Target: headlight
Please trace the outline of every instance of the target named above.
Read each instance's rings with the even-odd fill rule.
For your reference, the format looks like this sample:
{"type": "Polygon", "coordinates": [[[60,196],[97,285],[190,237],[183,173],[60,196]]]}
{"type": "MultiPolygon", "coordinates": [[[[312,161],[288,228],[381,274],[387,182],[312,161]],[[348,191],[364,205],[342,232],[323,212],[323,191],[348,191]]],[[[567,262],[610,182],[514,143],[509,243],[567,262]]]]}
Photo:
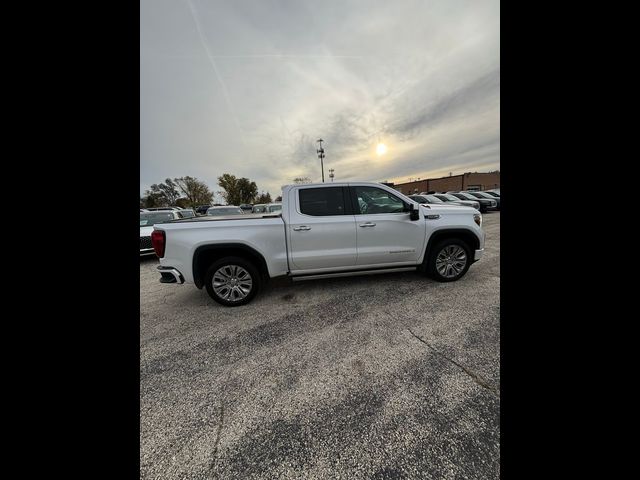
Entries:
{"type": "Polygon", "coordinates": [[[474,220],[476,224],[480,227],[482,226],[482,215],[478,213],[479,214],[474,214],[474,220]]]}

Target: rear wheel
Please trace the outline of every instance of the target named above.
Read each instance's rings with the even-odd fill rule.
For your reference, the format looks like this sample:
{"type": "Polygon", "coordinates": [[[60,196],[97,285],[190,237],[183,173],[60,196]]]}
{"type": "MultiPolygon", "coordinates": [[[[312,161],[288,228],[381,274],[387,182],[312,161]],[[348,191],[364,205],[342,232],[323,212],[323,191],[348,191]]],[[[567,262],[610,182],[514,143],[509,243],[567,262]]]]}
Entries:
{"type": "Polygon", "coordinates": [[[221,305],[228,306],[237,306],[244,305],[250,302],[257,293],[261,285],[261,281],[259,273],[256,267],[245,259],[238,257],[225,257],[213,263],[206,273],[205,282],[206,289],[211,298],[221,305]]]}
{"type": "Polygon", "coordinates": [[[427,274],[432,278],[441,282],[448,282],[455,281],[465,275],[472,262],[471,255],[471,250],[465,242],[456,238],[451,238],[440,241],[431,249],[427,264],[427,274]]]}

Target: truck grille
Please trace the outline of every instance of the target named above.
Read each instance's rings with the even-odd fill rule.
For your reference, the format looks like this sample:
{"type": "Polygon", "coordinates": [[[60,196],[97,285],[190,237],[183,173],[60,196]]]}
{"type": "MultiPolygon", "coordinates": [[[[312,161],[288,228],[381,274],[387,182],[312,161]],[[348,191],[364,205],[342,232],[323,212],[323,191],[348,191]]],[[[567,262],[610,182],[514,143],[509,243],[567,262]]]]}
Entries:
{"type": "Polygon", "coordinates": [[[153,248],[152,242],[150,236],[146,237],[140,237],[140,250],[153,248]]]}

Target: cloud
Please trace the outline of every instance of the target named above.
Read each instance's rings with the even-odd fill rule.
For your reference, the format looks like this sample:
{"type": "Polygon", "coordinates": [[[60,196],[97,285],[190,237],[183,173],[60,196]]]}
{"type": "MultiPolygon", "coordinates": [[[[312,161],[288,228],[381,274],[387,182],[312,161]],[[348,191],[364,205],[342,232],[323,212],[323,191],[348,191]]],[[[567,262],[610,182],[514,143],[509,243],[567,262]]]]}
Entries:
{"type": "Polygon", "coordinates": [[[224,172],[255,179],[260,189],[274,193],[296,176],[308,176],[319,182],[321,177],[316,140],[323,137],[326,152],[325,169],[335,168],[336,180],[380,180],[480,168],[500,168],[499,132],[499,1],[464,2],[455,0],[386,2],[380,1],[322,2],[271,0],[255,1],[141,0],[140,167],[141,191],[164,178],[191,175],[206,181],[216,191],[216,178],[224,172]],[[380,158],[374,148],[380,140],[388,145],[388,153],[380,158]]]}

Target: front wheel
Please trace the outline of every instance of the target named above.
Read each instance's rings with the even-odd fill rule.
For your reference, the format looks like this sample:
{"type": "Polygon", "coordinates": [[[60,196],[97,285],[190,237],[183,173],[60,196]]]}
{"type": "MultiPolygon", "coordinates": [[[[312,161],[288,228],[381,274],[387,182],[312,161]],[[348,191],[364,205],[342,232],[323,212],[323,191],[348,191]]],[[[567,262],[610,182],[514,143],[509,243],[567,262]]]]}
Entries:
{"type": "Polygon", "coordinates": [[[258,271],[254,265],[242,258],[238,257],[225,257],[213,263],[206,273],[205,282],[206,289],[211,298],[218,303],[225,306],[237,306],[244,305],[250,302],[257,293],[260,287],[260,276],[258,271]]]}
{"type": "Polygon", "coordinates": [[[459,239],[453,238],[444,240],[439,242],[432,248],[428,259],[427,270],[428,275],[435,280],[442,282],[448,282],[455,281],[464,276],[471,264],[471,250],[465,242],[459,239]]]}

